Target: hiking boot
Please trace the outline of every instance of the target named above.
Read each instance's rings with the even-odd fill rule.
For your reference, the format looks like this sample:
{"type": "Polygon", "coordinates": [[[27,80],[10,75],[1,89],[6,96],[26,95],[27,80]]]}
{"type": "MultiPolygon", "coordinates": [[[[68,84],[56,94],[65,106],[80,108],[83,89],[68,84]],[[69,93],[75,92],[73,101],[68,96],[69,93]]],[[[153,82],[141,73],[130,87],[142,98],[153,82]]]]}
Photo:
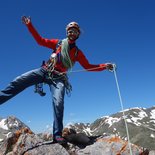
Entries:
{"type": "Polygon", "coordinates": [[[67,143],[67,142],[64,138],[60,136],[57,136],[53,138],[53,142],[55,143],[59,143],[61,145],[66,145],[67,143]]]}

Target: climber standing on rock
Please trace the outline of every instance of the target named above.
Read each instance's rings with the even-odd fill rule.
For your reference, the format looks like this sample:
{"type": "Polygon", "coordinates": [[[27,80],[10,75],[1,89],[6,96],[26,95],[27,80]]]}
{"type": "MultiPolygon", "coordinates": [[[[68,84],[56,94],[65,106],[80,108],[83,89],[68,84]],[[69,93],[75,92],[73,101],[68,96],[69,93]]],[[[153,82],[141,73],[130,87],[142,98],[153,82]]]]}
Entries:
{"type": "Polygon", "coordinates": [[[68,80],[67,75],[67,71],[73,67],[75,62],[79,62],[82,67],[88,71],[102,71],[106,69],[111,70],[113,69],[113,64],[109,63],[102,64],[96,65],[90,64],[84,54],[76,45],[76,41],[79,37],[81,32],[80,28],[77,22],[73,22],[69,23],[66,27],[66,38],[62,40],[56,39],[47,39],[40,36],[40,35],[34,27],[31,21],[30,17],[23,16],[22,21],[27,27],[29,31],[38,44],[46,47],[53,50],[52,54],[48,61],[43,63],[41,67],[38,68],[25,73],[17,77],[4,89],[0,91],[0,104],[2,104],[16,95],[28,87],[36,84],[36,90],[41,96],[46,95],[42,91],[38,86],[42,83],[46,83],[49,85],[52,95],[53,113],[54,117],[53,128],[53,138],[54,142],[57,142],[61,144],[65,142],[65,141],[62,137],[63,122],[64,106],[64,102],[65,90],[71,91],[71,86],[68,80]]]}

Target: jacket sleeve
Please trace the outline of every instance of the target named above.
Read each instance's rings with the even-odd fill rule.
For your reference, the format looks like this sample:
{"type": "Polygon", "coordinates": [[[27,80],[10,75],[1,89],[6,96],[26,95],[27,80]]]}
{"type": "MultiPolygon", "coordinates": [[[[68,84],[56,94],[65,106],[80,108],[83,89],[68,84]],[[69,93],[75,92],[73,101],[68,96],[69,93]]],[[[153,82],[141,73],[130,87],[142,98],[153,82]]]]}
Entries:
{"type": "Polygon", "coordinates": [[[99,65],[90,64],[89,62],[81,50],[79,50],[78,53],[77,60],[83,68],[87,70],[88,71],[102,71],[106,69],[106,64],[97,64],[99,65]]]}
{"type": "Polygon", "coordinates": [[[58,39],[50,39],[52,40],[44,38],[40,36],[40,35],[32,24],[31,21],[28,25],[27,23],[27,27],[30,33],[31,33],[33,37],[39,45],[43,46],[53,49],[57,48],[56,47],[57,42],[58,44],[58,39]]]}

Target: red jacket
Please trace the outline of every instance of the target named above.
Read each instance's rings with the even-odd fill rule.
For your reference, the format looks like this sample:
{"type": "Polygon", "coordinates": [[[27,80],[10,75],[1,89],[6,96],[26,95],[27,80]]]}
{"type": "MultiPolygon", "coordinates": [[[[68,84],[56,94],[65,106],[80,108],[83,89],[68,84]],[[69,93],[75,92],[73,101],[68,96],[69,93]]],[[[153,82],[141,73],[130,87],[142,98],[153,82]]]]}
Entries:
{"type": "MultiPolygon", "coordinates": [[[[104,64],[94,65],[89,63],[89,62],[83,53],[80,49],[78,49],[78,53],[76,57],[75,58],[76,47],[74,47],[74,49],[73,47],[69,53],[71,60],[74,62],[78,61],[82,67],[89,71],[101,71],[105,69],[106,69],[106,65],[104,64]]],[[[30,23],[27,25],[28,29],[36,41],[39,45],[47,47],[54,50],[56,49],[56,46],[59,40],[57,39],[50,39],[42,38],[32,24],[33,23],[30,23]]],[[[61,61],[56,63],[55,69],[61,72],[66,72],[67,70],[67,68],[65,68],[61,61]]],[[[58,52],[62,49],[59,48],[57,52],[58,52]]]]}

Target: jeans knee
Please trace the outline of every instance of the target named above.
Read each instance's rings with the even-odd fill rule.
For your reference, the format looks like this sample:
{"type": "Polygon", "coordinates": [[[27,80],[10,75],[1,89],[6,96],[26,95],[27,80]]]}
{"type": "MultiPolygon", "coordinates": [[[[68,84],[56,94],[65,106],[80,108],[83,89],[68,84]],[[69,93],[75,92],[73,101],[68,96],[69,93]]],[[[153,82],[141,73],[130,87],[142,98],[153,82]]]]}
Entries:
{"type": "Polygon", "coordinates": [[[53,98],[53,102],[54,106],[56,109],[60,109],[64,108],[64,99],[62,98],[53,98]]]}

